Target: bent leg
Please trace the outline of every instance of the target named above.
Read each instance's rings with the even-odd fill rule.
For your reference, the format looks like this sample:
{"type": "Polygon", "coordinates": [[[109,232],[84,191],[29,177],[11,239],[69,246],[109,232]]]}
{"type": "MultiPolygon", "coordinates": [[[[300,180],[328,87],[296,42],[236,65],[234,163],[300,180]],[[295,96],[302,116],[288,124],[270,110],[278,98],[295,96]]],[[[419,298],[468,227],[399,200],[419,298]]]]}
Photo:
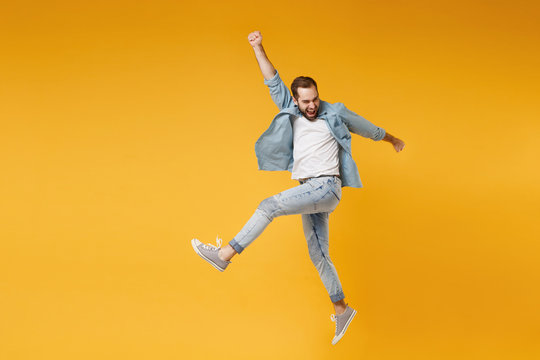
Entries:
{"type": "Polygon", "coordinates": [[[329,213],[326,212],[311,214],[303,214],[302,219],[304,231],[308,246],[309,255],[318,272],[323,283],[333,303],[339,302],[345,298],[339,278],[335,267],[329,256],[329,213]]]}
{"type": "Polygon", "coordinates": [[[273,196],[262,201],[252,216],[240,231],[228,244],[238,253],[242,253],[243,250],[257,238],[272,221],[275,216],[278,216],[279,208],[277,202],[273,196]]]}
{"type": "Polygon", "coordinates": [[[323,177],[325,178],[312,179],[298,186],[289,189],[262,201],[252,216],[236,236],[228,243],[236,252],[240,253],[259,236],[275,217],[284,215],[299,214],[307,214],[316,213],[322,211],[333,211],[339,202],[335,192],[341,191],[340,182],[332,177],[323,177]]]}

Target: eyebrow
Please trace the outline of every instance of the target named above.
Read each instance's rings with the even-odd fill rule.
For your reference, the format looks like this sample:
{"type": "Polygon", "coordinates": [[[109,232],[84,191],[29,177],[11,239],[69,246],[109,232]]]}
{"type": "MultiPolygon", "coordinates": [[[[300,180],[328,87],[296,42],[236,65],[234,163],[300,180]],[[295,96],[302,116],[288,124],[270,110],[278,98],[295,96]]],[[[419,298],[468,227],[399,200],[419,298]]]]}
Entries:
{"type": "MultiPolygon", "coordinates": [[[[311,100],[308,99],[305,99],[301,100],[302,102],[309,101],[311,100]]],[[[315,100],[319,97],[317,96],[312,99],[313,100],[315,100]]]]}

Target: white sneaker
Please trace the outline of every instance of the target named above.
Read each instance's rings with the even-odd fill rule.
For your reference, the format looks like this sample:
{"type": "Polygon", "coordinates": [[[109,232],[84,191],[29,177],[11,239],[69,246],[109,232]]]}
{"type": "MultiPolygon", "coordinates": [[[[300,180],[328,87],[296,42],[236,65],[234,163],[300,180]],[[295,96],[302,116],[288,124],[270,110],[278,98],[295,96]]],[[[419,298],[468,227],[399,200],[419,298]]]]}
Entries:
{"type": "Polygon", "coordinates": [[[209,263],[214,267],[219,270],[223,272],[226,268],[232,261],[225,261],[220,259],[218,255],[219,250],[221,246],[222,240],[218,238],[216,238],[217,247],[211,244],[205,244],[201,243],[198,239],[192,239],[191,242],[192,246],[196,253],[209,263]]]}
{"type": "Polygon", "coordinates": [[[331,314],[331,320],[336,322],[335,335],[332,341],[332,345],[334,345],[342,338],[351,322],[356,314],[356,310],[353,309],[347,305],[346,311],[342,314],[338,315],[331,314]]]}

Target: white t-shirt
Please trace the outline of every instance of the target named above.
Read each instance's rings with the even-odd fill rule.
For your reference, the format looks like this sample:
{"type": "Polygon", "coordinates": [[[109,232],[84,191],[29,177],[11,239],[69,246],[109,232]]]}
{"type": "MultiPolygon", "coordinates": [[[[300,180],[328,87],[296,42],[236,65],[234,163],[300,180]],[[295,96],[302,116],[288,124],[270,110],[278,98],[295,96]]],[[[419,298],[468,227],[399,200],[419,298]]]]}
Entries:
{"type": "Polygon", "coordinates": [[[293,120],[293,156],[294,160],[292,172],[292,179],[300,179],[314,177],[322,175],[339,175],[339,160],[338,155],[339,145],[331,133],[324,119],[318,119],[311,121],[303,116],[300,116],[293,120]]]}

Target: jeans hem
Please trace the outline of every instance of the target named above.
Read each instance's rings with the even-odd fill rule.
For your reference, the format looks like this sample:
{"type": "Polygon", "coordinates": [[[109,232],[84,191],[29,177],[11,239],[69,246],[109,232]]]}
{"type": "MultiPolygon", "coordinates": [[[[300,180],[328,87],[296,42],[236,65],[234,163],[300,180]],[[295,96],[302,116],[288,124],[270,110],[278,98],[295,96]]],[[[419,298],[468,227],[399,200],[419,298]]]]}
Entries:
{"type": "Polygon", "coordinates": [[[245,249],[240,245],[237,243],[235,239],[232,239],[229,243],[230,246],[239,254],[245,249]]]}
{"type": "Polygon", "coordinates": [[[345,297],[344,293],[343,292],[339,292],[339,293],[330,296],[331,301],[334,303],[344,299],[345,297]]]}

